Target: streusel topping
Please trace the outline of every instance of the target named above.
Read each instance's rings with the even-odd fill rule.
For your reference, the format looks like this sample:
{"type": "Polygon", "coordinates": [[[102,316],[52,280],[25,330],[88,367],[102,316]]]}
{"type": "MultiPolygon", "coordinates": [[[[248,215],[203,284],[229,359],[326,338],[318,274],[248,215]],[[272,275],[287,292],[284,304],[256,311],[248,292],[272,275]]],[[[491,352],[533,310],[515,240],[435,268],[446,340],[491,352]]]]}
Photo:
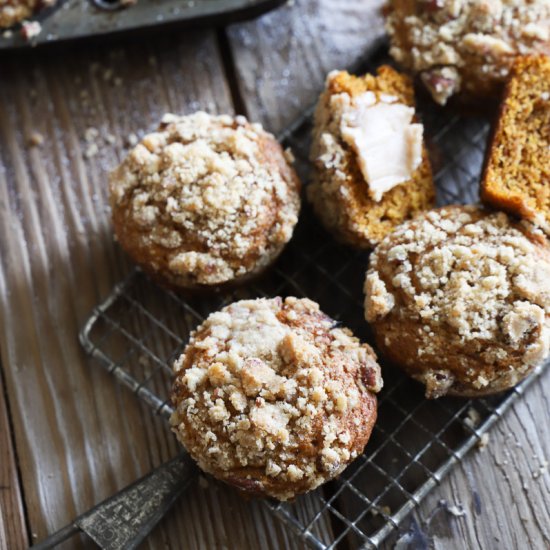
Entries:
{"type": "Polygon", "coordinates": [[[550,30],[550,1],[543,0],[417,0],[415,9],[405,13],[400,1],[390,0],[389,4],[390,12],[386,20],[386,27],[392,39],[390,52],[394,59],[415,72],[421,73],[422,80],[438,103],[445,104],[448,99],[463,88],[464,71],[477,71],[479,80],[505,81],[515,56],[527,54],[539,50],[549,50],[550,30]]]}
{"type": "MultiPolygon", "coordinates": [[[[375,250],[371,257],[365,283],[365,301],[366,317],[369,322],[376,322],[390,315],[419,326],[417,357],[437,354],[441,336],[447,348],[457,345],[473,351],[479,347],[481,356],[490,364],[498,363],[506,353],[521,353],[526,368],[540,363],[549,355],[550,337],[550,254],[543,235],[538,229],[525,225],[525,233],[503,213],[487,213],[477,207],[449,207],[437,210],[401,226],[375,250]]],[[[489,374],[475,373],[480,388],[490,383],[489,374]]],[[[445,353],[441,353],[439,361],[443,370],[447,359],[445,353]]]]}
{"type": "Polygon", "coordinates": [[[194,276],[199,283],[214,284],[225,282],[254,269],[274,251],[290,240],[299,210],[299,192],[296,183],[288,180],[265,149],[264,140],[273,138],[258,125],[249,124],[243,117],[213,116],[199,112],[189,116],[165,115],[158,131],[147,135],[134,147],[125,161],[112,173],[110,182],[113,210],[118,207],[129,210],[127,221],[139,229],[135,236],[139,247],[159,246],[165,251],[167,267],[175,274],[194,276]],[[247,257],[253,266],[246,265],[247,257]]]}
{"type": "Polygon", "coordinates": [[[193,334],[184,354],[175,362],[176,380],[173,397],[176,408],[171,421],[176,434],[205,472],[225,472],[226,478],[243,469],[254,469],[280,483],[280,489],[271,489],[271,495],[284,500],[294,497],[294,490],[288,484],[300,483],[302,490],[315,488],[328,478],[338,474],[358,452],[355,434],[361,431],[364,412],[362,401],[366,392],[378,392],[383,385],[373,351],[320,311],[318,305],[307,299],[277,298],[237,302],[210,316],[193,334]],[[313,449],[316,457],[307,452],[307,448],[313,449]]]}
{"type": "MultiPolygon", "coordinates": [[[[10,27],[32,15],[35,10],[43,3],[38,0],[2,0],[0,3],[0,28],[5,28],[10,27]]],[[[52,5],[54,2],[45,2],[46,5],[52,5]]]]}

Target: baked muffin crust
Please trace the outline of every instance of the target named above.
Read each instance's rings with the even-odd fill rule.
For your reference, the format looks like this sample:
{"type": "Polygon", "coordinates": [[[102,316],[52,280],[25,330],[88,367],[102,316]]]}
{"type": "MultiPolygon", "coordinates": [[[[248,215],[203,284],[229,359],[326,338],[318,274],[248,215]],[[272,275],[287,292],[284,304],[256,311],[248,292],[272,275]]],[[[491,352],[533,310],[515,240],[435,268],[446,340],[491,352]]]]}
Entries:
{"type": "Polygon", "coordinates": [[[188,116],[165,115],[157,132],[146,135],[110,177],[110,194],[114,228],[120,244],[138,264],[151,274],[171,286],[188,288],[217,285],[257,274],[273,261],[290,239],[297,220],[300,204],[298,178],[274,137],[259,126],[248,123],[243,117],[213,116],[201,112],[188,116]]]}
{"type": "Polygon", "coordinates": [[[391,39],[390,53],[397,62],[419,76],[437,103],[445,104],[452,95],[460,94],[467,99],[492,96],[499,92],[507,77],[515,56],[540,52],[550,54],[550,1],[541,0],[389,0],[386,9],[386,27],[391,39]]]}
{"type": "Polygon", "coordinates": [[[474,396],[492,393],[513,387],[549,356],[550,338],[550,246],[540,230],[529,224],[513,222],[505,213],[487,211],[475,206],[451,206],[435,210],[404,224],[382,241],[371,256],[365,283],[365,304],[366,318],[374,329],[378,347],[387,358],[426,386],[426,397],[437,397],[447,394],[474,396]]]}
{"type": "Polygon", "coordinates": [[[170,422],[178,438],[203,470],[247,493],[287,500],[316,487],[339,474],[364,449],[376,418],[376,394],[382,387],[380,371],[373,351],[319,310],[319,305],[309,300],[290,297],[239,301],[213,314],[192,334],[184,353],[174,364],[176,375],[172,397],[175,411],[170,422]]]}

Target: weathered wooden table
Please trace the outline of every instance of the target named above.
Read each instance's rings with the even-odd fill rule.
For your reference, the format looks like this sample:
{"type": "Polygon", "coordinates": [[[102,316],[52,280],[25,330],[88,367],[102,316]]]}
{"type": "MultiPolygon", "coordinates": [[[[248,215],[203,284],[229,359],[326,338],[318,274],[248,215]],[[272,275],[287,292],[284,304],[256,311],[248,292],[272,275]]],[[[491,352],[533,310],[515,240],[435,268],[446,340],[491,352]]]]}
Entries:
{"type": "MultiPolygon", "coordinates": [[[[75,46],[62,50],[0,58],[0,350],[0,548],[19,549],[37,541],[173,455],[177,447],[167,429],[125,389],[117,387],[106,373],[90,365],[79,345],[76,334],[91,310],[130,268],[112,241],[106,195],[106,173],[122,156],[134,132],[153,127],[164,112],[187,113],[201,108],[213,112],[241,112],[276,133],[316,99],[327,71],[352,64],[383,31],[378,0],[296,0],[288,6],[252,22],[223,29],[180,33],[102,46],[75,46]]],[[[550,402],[548,392],[550,369],[491,432],[488,448],[474,452],[425,500],[413,517],[436,548],[550,548],[550,402]],[[463,506],[467,514],[457,517],[438,505],[441,499],[463,506]]],[[[293,548],[302,547],[257,503],[244,501],[228,488],[195,486],[155,530],[145,548],[293,548]]]]}

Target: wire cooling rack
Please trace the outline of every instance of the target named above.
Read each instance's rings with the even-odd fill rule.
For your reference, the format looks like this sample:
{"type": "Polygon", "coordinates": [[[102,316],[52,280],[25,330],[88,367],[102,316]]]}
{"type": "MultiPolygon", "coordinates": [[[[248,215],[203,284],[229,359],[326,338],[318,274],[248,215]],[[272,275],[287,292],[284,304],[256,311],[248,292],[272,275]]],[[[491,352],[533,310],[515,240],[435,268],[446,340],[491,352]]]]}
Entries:
{"type": "MultiPolygon", "coordinates": [[[[365,452],[336,480],[292,503],[265,502],[275,515],[313,548],[323,549],[376,547],[399,525],[408,514],[464,455],[477,444],[493,424],[541,372],[541,368],[513,390],[495,397],[473,400],[450,398],[429,401],[424,398],[422,388],[395,370],[385,366],[383,372],[385,385],[380,395],[378,420],[365,452]]],[[[333,241],[305,205],[293,239],[271,272],[259,282],[231,292],[204,297],[184,297],[158,287],[138,270],[133,271],[93,313],[81,333],[82,344],[110,373],[150,406],[158,414],[169,416],[171,408],[168,398],[172,375],[171,364],[183,349],[191,331],[210,313],[237,299],[293,295],[308,297],[320,303],[323,310],[349,327],[362,339],[371,340],[363,313],[362,285],[369,254],[351,250],[333,241]]],[[[425,127],[436,180],[439,204],[477,202],[478,184],[489,127],[487,118],[459,116],[429,104],[419,107],[425,127]]],[[[303,181],[307,181],[309,140],[311,125],[311,111],[281,137],[293,149],[303,181]]]]}

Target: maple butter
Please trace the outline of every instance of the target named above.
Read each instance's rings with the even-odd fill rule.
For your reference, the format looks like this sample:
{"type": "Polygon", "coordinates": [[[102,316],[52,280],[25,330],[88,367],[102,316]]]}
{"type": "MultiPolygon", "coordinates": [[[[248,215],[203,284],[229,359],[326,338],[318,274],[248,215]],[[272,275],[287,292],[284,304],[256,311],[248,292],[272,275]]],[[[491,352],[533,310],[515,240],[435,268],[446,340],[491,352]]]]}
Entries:
{"type": "Polygon", "coordinates": [[[369,187],[369,194],[374,201],[380,201],[384,193],[396,186],[410,179],[422,160],[423,125],[413,122],[415,112],[413,108],[398,102],[398,98],[385,94],[377,95],[369,90],[351,99],[344,108],[341,123],[341,135],[345,142],[352,147],[356,154],[358,163],[363,176],[369,187]]]}

